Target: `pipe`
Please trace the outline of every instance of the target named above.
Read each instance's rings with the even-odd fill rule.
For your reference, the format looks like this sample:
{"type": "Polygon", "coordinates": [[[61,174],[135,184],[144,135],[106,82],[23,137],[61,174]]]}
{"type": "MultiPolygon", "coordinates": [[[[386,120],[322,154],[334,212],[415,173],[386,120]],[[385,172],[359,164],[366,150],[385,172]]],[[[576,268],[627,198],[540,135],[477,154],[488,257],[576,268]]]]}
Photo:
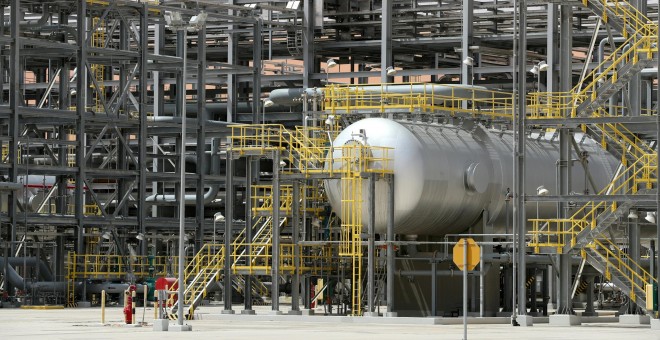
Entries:
{"type": "Polygon", "coordinates": [[[7,260],[10,266],[19,266],[23,265],[31,267],[38,265],[39,269],[40,279],[43,279],[45,281],[53,281],[53,278],[51,270],[47,264],[43,260],[39,260],[35,257],[11,257],[7,260]]]}
{"type": "MultiPolygon", "coordinates": [[[[66,292],[67,288],[67,281],[47,281],[29,282],[19,275],[15,270],[12,265],[6,266],[7,272],[7,280],[11,285],[20,289],[24,288],[29,291],[32,290],[41,291],[66,292]]],[[[86,293],[96,293],[100,294],[104,289],[108,294],[113,293],[118,294],[127,289],[131,285],[127,283],[87,283],[86,293]]],[[[8,263],[26,261],[34,263],[36,262],[36,258],[29,258],[25,259],[17,257],[9,259],[8,263]]],[[[76,282],[73,288],[77,291],[81,291],[83,282],[76,282]]],[[[0,267],[4,267],[5,263],[4,258],[0,257],[0,267]]],[[[142,285],[137,284],[136,287],[141,288],[142,285]]]]}
{"type": "MultiPolygon", "coordinates": [[[[444,96],[448,99],[452,96],[463,98],[464,97],[486,98],[492,96],[492,94],[478,92],[484,90],[489,90],[483,86],[467,85],[462,85],[458,86],[452,85],[430,84],[418,84],[416,85],[394,85],[372,86],[359,86],[349,87],[350,89],[361,92],[372,93],[376,95],[380,93],[395,94],[422,94],[440,96],[444,96]]],[[[287,89],[275,89],[269,94],[269,99],[276,104],[284,106],[295,106],[301,104],[300,98],[304,94],[311,97],[323,95],[325,89],[319,88],[309,88],[305,89],[299,88],[289,88],[287,89]]],[[[453,105],[453,100],[445,100],[444,105],[453,105]]],[[[436,100],[441,101],[444,99],[437,99],[436,100]]]]}
{"type": "MultiPolygon", "coordinates": [[[[609,41],[610,37],[607,37],[602,39],[599,43],[598,50],[598,54],[599,72],[602,72],[602,63],[604,59],[604,50],[605,44],[609,41]]],[[[622,37],[613,37],[613,42],[622,42],[626,41],[626,39],[622,37]]]]}
{"type": "Polygon", "coordinates": [[[0,182],[0,191],[6,190],[11,191],[23,190],[23,184],[19,183],[7,182],[0,182]]]}
{"type": "Polygon", "coordinates": [[[77,41],[77,37],[78,33],[75,27],[68,26],[48,25],[50,26],[45,26],[41,27],[41,31],[43,31],[50,32],[48,31],[57,32],[61,31],[65,34],[70,36],[72,41],[77,41]]]}
{"type": "MultiPolygon", "coordinates": [[[[227,113],[227,103],[206,103],[205,114],[206,112],[207,119],[214,120],[215,116],[227,113]]],[[[251,103],[245,102],[237,103],[237,113],[252,113],[252,107],[251,103]]],[[[198,108],[196,103],[192,104],[187,104],[186,109],[187,117],[195,117],[198,113],[198,108]]],[[[270,107],[266,108],[266,112],[276,112],[289,111],[289,105],[283,106],[275,105],[270,107]]],[[[173,114],[176,110],[176,104],[164,104],[164,114],[173,114]]],[[[180,117],[177,117],[180,121],[180,117]]]]}
{"type": "MultiPolygon", "coordinates": [[[[182,123],[181,117],[163,116],[157,116],[155,117],[148,117],[148,122],[155,122],[176,123],[182,123]]],[[[213,120],[206,120],[206,125],[226,126],[233,125],[236,123],[229,123],[221,121],[213,120]]],[[[192,127],[197,124],[197,120],[194,118],[187,118],[186,121],[187,124],[191,124],[192,127]]]]}
{"type": "MultiPolygon", "coordinates": [[[[32,29],[39,28],[45,25],[50,17],[50,13],[49,6],[45,3],[42,7],[42,15],[39,19],[35,20],[24,20],[19,23],[21,29],[32,29]]],[[[7,26],[11,25],[8,20],[5,24],[7,26]]]]}
{"type": "MultiPolygon", "coordinates": [[[[217,153],[219,146],[219,139],[214,137],[212,141],[211,158],[211,175],[220,175],[220,158],[217,153]]],[[[171,194],[155,194],[157,195],[152,195],[145,198],[146,202],[177,202],[177,195],[171,194]]],[[[212,184],[203,195],[203,201],[206,205],[216,198],[220,188],[220,184],[212,184]]],[[[186,194],[184,200],[186,204],[197,204],[197,194],[186,194]]],[[[173,118],[171,117],[154,117],[157,118],[173,118]]]]}

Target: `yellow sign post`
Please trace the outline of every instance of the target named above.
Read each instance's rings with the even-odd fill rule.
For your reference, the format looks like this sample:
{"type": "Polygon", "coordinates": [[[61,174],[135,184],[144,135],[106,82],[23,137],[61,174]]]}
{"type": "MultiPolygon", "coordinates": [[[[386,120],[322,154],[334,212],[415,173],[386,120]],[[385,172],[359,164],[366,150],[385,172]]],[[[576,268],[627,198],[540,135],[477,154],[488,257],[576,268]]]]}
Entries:
{"type": "Polygon", "coordinates": [[[467,320],[468,308],[467,304],[468,296],[467,272],[474,269],[481,259],[481,250],[479,245],[471,238],[461,238],[456,244],[453,249],[453,261],[463,273],[463,315],[464,335],[463,340],[467,340],[467,320]]]}
{"type": "Polygon", "coordinates": [[[467,270],[473,270],[480,261],[481,259],[480,246],[471,238],[461,238],[456,244],[453,248],[453,260],[454,262],[460,270],[464,270],[464,268],[467,264],[467,270]],[[463,247],[467,246],[467,256],[464,256],[465,251],[463,247]]]}

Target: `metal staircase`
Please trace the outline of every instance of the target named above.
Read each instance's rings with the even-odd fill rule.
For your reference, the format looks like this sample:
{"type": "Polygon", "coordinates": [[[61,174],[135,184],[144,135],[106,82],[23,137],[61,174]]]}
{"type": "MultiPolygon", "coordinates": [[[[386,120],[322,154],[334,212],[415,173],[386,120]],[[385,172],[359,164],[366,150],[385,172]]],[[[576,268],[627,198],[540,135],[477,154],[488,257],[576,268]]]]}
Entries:
{"type": "Polygon", "coordinates": [[[585,247],[583,254],[589,264],[604,275],[606,279],[613,283],[618,287],[639,307],[646,311],[645,290],[646,285],[655,282],[655,278],[647,271],[631,259],[626,252],[622,250],[615,244],[605,237],[594,239],[589,246],[585,247]]]}
{"type": "MultiPolygon", "coordinates": [[[[614,224],[634,206],[633,200],[612,199],[606,201],[607,195],[617,195],[621,197],[643,193],[647,193],[657,187],[656,173],[658,162],[655,150],[620,123],[615,123],[581,125],[583,132],[598,141],[604,149],[621,159],[623,168],[599,194],[604,196],[605,200],[585,204],[570,217],[565,219],[531,220],[533,225],[531,246],[539,253],[541,247],[554,247],[559,254],[579,250],[588,263],[604,275],[641,307],[645,307],[645,286],[655,281],[647,271],[634,261],[605,235],[605,231],[614,224]]],[[[626,1],[583,0],[582,4],[591,9],[608,24],[620,32],[628,40],[615,50],[567,95],[547,94],[547,111],[544,116],[561,116],[560,112],[570,112],[570,117],[602,117],[611,115],[601,107],[615,94],[623,89],[636,74],[653,63],[653,53],[657,52],[658,26],[649,20],[626,1]]]]}
{"type": "MultiPolygon", "coordinates": [[[[196,306],[206,294],[206,289],[217,279],[219,272],[223,269],[224,257],[225,255],[223,246],[218,244],[205,244],[192,259],[185,268],[183,273],[185,286],[183,304],[189,306],[189,317],[192,317],[194,309],[196,306]]],[[[181,301],[177,301],[172,304],[172,313],[169,314],[170,319],[176,319],[176,315],[175,311],[181,306],[181,301]]],[[[172,286],[181,284],[177,279],[172,286]]]]}
{"type": "MultiPolygon", "coordinates": [[[[206,296],[209,288],[215,282],[220,281],[223,275],[225,258],[223,245],[217,244],[205,244],[195,256],[185,269],[184,274],[184,280],[187,284],[184,291],[184,305],[188,306],[188,317],[192,318],[195,309],[206,296]]],[[[250,243],[246,238],[246,229],[242,230],[232,243],[233,254],[231,254],[232,268],[239,266],[248,267],[254,264],[266,250],[272,243],[272,217],[260,217],[257,221],[257,231],[250,243]],[[251,254],[247,253],[247,246],[249,242],[252,247],[251,254]]],[[[252,292],[258,296],[264,296],[268,289],[261,281],[253,279],[252,292]]],[[[245,280],[242,276],[232,275],[232,286],[240,292],[245,290],[245,280]]],[[[178,301],[173,304],[173,312],[180,306],[178,301]]],[[[280,226],[286,223],[286,217],[280,221],[280,226]]],[[[176,315],[174,312],[170,314],[170,318],[175,319],[176,315]]],[[[270,204],[268,201],[263,204],[270,204]]]]}

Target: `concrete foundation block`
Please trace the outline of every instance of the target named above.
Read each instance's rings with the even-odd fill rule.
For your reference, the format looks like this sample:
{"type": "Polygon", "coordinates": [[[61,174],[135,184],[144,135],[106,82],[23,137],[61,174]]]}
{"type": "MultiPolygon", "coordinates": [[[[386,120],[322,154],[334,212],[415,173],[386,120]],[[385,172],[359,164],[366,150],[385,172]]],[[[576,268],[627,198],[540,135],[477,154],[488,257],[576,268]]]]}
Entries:
{"type": "Polygon", "coordinates": [[[241,314],[244,315],[254,315],[256,314],[255,310],[253,310],[249,309],[251,310],[241,310],[241,314]]]}
{"type": "Polygon", "coordinates": [[[660,319],[651,319],[650,321],[651,329],[654,330],[660,330],[660,319]]]}
{"type": "Polygon", "coordinates": [[[169,331],[178,332],[192,331],[192,326],[187,324],[181,325],[176,324],[174,325],[169,326],[169,331]]]}
{"type": "Polygon", "coordinates": [[[393,318],[398,317],[398,313],[396,312],[386,312],[384,315],[384,317],[391,317],[393,318]]]}
{"type": "Polygon", "coordinates": [[[579,316],[570,314],[557,314],[549,316],[549,326],[574,326],[581,325],[581,320],[579,316]]]}
{"type": "Polygon", "coordinates": [[[310,316],[315,314],[315,311],[312,309],[304,309],[300,312],[302,312],[302,315],[310,316]]]}
{"type": "Polygon", "coordinates": [[[298,310],[290,310],[286,313],[289,315],[302,315],[302,311],[298,310]]]}
{"type": "Polygon", "coordinates": [[[90,308],[91,306],[91,302],[87,301],[80,301],[78,302],[77,303],[77,308],[90,308]]]}
{"type": "Polygon", "coordinates": [[[363,315],[365,317],[378,317],[381,315],[377,312],[364,312],[363,315]]]}
{"type": "Polygon", "coordinates": [[[520,326],[525,327],[529,327],[533,326],[533,316],[529,315],[520,315],[516,317],[516,320],[520,326]]]}
{"type": "Polygon", "coordinates": [[[168,331],[169,321],[170,320],[164,319],[157,319],[153,321],[153,331],[168,331]]]}
{"type": "Polygon", "coordinates": [[[637,325],[650,324],[650,316],[646,315],[624,314],[619,316],[619,324],[637,325]]]}
{"type": "Polygon", "coordinates": [[[221,314],[235,314],[235,311],[233,310],[224,310],[224,308],[221,312],[221,314]]]}

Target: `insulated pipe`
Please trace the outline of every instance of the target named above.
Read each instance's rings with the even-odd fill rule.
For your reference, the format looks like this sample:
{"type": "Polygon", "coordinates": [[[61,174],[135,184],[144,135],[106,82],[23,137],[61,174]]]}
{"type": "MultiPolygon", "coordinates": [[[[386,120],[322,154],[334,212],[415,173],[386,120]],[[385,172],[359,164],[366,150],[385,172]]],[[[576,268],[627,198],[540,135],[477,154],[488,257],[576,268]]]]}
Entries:
{"type": "MultiPolygon", "coordinates": [[[[156,122],[177,123],[181,123],[181,117],[161,116],[154,117],[148,117],[148,122],[156,122]]],[[[206,125],[227,126],[234,124],[221,121],[211,120],[206,120],[206,125]]],[[[197,120],[194,118],[187,118],[185,123],[193,125],[197,123],[197,120]]]]}
{"type": "MultiPolygon", "coordinates": [[[[598,51],[598,63],[603,64],[602,63],[604,59],[604,49],[605,45],[609,40],[609,38],[604,38],[599,42],[598,51]]],[[[622,37],[613,37],[613,42],[622,42],[626,41],[626,39],[622,37]]],[[[601,65],[600,64],[599,70],[599,72],[602,72],[602,65],[601,65]]]]}
{"type": "Polygon", "coordinates": [[[75,27],[67,26],[63,26],[51,25],[53,26],[48,25],[50,26],[45,26],[41,27],[40,31],[51,31],[56,32],[61,31],[65,34],[69,35],[73,41],[77,41],[78,33],[75,27]]]}
{"type": "MultiPolygon", "coordinates": [[[[371,95],[376,95],[380,93],[393,94],[423,94],[449,97],[454,96],[464,98],[462,97],[489,98],[489,93],[483,93],[478,91],[487,91],[488,89],[482,86],[464,85],[416,84],[418,85],[394,85],[372,86],[353,86],[348,88],[350,89],[371,95]]],[[[269,99],[276,104],[286,106],[295,106],[301,103],[299,100],[304,93],[309,97],[323,95],[325,89],[321,88],[310,88],[306,89],[298,88],[289,88],[287,89],[275,89],[269,94],[269,99]]],[[[452,105],[452,101],[448,101],[444,105],[452,105]]]]}
{"type": "MultiPolygon", "coordinates": [[[[211,154],[211,174],[216,175],[220,174],[220,158],[217,153],[219,142],[218,138],[213,138],[211,154]]],[[[155,194],[157,195],[152,195],[145,198],[146,202],[177,202],[177,195],[171,194],[155,194]]],[[[203,197],[203,202],[206,204],[210,203],[216,197],[220,187],[220,184],[213,184],[208,188],[203,197]]],[[[197,194],[187,194],[185,197],[185,204],[197,204],[197,194]]],[[[169,116],[164,118],[170,118],[169,116]]]]}
{"type": "MultiPolygon", "coordinates": [[[[220,118],[218,117],[214,117],[222,114],[226,114],[227,110],[227,103],[206,103],[206,118],[214,122],[214,118],[220,118]]],[[[252,103],[242,102],[237,104],[237,113],[252,113],[252,103]]],[[[192,104],[186,104],[186,110],[188,118],[197,116],[198,108],[196,103],[192,104]]],[[[290,105],[282,106],[276,105],[266,108],[265,107],[266,112],[277,112],[288,111],[290,105]]],[[[173,114],[176,108],[176,104],[164,104],[164,114],[173,114]]],[[[165,117],[169,119],[173,117],[165,117]]]]}
{"type": "MultiPolygon", "coordinates": [[[[20,266],[25,265],[30,267],[34,267],[36,263],[39,267],[39,277],[45,281],[53,281],[53,277],[50,269],[46,263],[42,260],[39,260],[35,257],[10,257],[8,260],[9,265],[14,266],[20,266]]],[[[4,261],[1,258],[0,261],[4,261]]]]}
{"type": "MultiPolygon", "coordinates": [[[[27,281],[16,272],[12,265],[8,265],[7,268],[7,279],[13,286],[21,289],[24,287],[28,290],[62,292],[66,292],[67,288],[67,282],[63,281],[49,281],[31,282],[27,281]]],[[[103,283],[93,284],[87,283],[86,289],[87,293],[96,293],[100,294],[104,289],[108,294],[113,293],[120,293],[128,288],[131,284],[123,283],[103,283]]],[[[10,258],[8,263],[18,262],[22,264],[23,258],[10,258]]],[[[80,291],[83,282],[76,282],[74,288],[76,291],[80,291]]],[[[0,267],[4,267],[5,263],[4,258],[0,257],[0,267]]],[[[34,258],[28,258],[24,261],[35,263],[36,259],[34,258]]],[[[143,285],[137,285],[138,289],[143,285]]],[[[49,273],[47,270],[44,274],[49,273]]]]}
{"type": "MultiPolygon", "coordinates": [[[[19,23],[21,29],[33,29],[41,27],[45,25],[48,21],[51,13],[47,4],[42,5],[42,15],[39,19],[35,20],[24,20],[19,23]]],[[[6,21],[4,26],[9,26],[11,22],[6,21]]]]}

